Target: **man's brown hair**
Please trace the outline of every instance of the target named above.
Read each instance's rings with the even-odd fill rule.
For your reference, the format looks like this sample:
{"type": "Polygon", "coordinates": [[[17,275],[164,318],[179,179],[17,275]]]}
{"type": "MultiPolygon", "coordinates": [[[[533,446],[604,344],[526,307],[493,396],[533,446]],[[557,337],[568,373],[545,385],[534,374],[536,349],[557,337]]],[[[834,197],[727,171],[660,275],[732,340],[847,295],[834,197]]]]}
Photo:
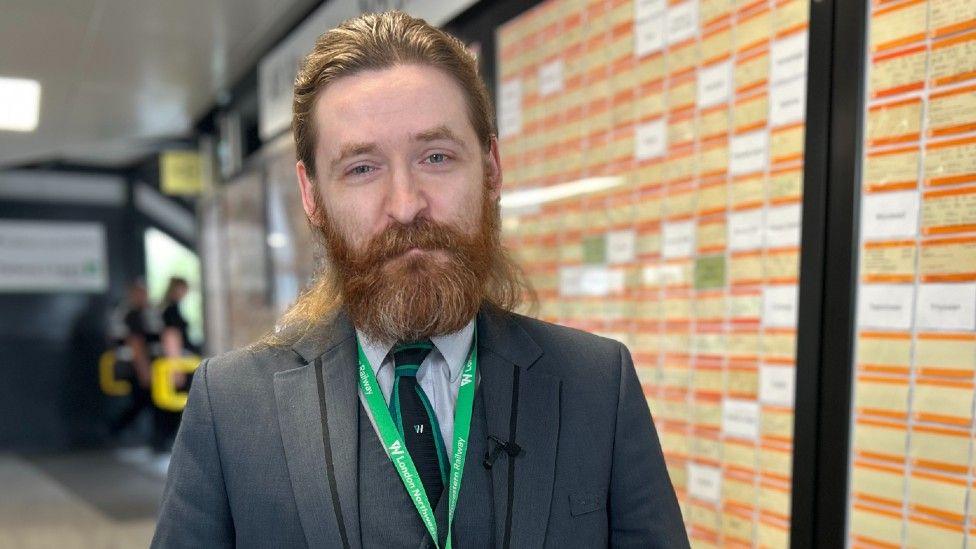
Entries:
{"type": "Polygon", "coordinates": [[[415,64],[429,66],[442,70],[461,87],[467,105],[468,115],[483,150],[488,150],[491,138],[495,135],[494,120],[489,94],[478,72],[477,60],[460,40],[420,19],[399,11],[389,11],[382,13],[368,13],[347,21],[320,36],[300,67],[295,83],[293,105],[293,129],[297,158],[303,163],[310,179],[316,176],[314,111],[316,99],[330,83],[343,76],[350,76],[366,70],[378,70],[406,64],[415,64]]]}

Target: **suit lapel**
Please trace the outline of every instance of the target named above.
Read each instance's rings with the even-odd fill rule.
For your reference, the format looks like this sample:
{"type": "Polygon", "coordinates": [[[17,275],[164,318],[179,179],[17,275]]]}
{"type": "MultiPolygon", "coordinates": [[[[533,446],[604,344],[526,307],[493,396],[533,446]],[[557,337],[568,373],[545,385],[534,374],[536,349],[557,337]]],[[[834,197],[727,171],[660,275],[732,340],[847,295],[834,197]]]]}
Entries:
{"type": "Polygon", "coordinates": [[[356,342],[353,329],[345,315],[340,314],[331,324],[312,331],[292,347],[307,363],[302,367],[275,373],[274,380],[276,401],[281,432],[288,469],[301,523],[310,547],[342,546],[328,479],[320,406],[318,395],[315,362],[321,359],[324,395],[327,406],[328,424],[337,495],[350,546],[358,549],[361,544],[360,535],[358,473],[358,392],[356,376],[356,342]]]}
{"type": "MultiPolygon", "coordinates": [[[[523,450],[515,459],[514,493],[511,534],[513,547],[543,547],[549,517],[553,486],[556,449],[559,425],[560,383],[558,378],[532,370],[532,366],[542,354],[542,350],[521,327],[516,324],[512,316],[486,306],[478,317],[479,369],[482,373],[487,412],[487,433],[508,441],[515,368],[519,368],[518,413],[515,441],[523,450]]],[[[496,544],[503,544],[507,510],[508,470],[508,455],[502,454],[491,468],[496,544]]]]}

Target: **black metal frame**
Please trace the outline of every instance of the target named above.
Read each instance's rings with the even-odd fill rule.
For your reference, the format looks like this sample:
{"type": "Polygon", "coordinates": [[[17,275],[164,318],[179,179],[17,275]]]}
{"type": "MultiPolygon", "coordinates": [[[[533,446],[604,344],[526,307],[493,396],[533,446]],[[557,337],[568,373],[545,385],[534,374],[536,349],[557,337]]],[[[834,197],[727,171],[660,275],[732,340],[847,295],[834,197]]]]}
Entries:
{"type": "Polygon", "coordinates": [[[845,547],[853,353],[855,327],[859,208],[867,0],[812,0],[810,16],[803,210],[801,250],[793,463],[791,547],[845,547]]]}

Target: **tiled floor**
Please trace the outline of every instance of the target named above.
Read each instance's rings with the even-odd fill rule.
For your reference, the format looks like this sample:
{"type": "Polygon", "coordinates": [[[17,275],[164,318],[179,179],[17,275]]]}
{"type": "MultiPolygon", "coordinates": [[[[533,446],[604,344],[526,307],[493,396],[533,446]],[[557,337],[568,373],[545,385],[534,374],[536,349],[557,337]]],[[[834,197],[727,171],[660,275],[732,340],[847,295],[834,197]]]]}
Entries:
{"type": "Polygon", "coordinates": [[[0,549],[146,548],[152,536],[157,507],[165,479],[166,459],[157,459],[147,452],[138,450],[87,452],[55,456],[23,456],[0,453],[0,549]]]}

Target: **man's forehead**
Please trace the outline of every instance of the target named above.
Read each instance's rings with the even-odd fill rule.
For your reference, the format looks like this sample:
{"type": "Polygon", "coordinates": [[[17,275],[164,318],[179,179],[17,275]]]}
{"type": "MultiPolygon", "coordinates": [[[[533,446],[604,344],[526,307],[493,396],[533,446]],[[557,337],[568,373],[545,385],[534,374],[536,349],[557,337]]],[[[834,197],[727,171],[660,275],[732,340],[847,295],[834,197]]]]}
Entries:
{"type": "Polygon", "coordinates": [[[406,65],[376,70],[370,70],[339,78],[324,89],[316,105],[315,114],[321,144],[328,144],[332,151],[346,143],[403,140],[424,140],[425,134],[438,133],[444,138],[455,138],[464,143],[475,138],[462,88],[452,78],[438,69],[428,66],[406,65]]]}

